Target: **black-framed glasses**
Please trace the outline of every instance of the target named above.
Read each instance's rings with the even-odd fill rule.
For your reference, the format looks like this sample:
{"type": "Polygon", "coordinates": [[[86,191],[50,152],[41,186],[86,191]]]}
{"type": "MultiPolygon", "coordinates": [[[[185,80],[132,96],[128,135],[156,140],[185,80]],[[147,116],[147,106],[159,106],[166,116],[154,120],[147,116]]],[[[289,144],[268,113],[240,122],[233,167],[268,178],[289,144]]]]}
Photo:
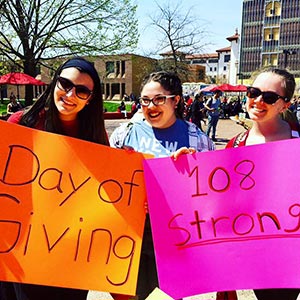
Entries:
{"type": "Polygon", "coordinates": [[[93,92],[83,85],[75,85],[73,82],[66,78],[59,76],[57,79],[57,87],[61,90],[65,91],[67,93],[75,87],[75,93],[77,97],[83,100],[87,100],[91,95],[93,92]]]}
{"type": "Polygon", "coordinates": [[[247,97],[252,98],[256,98],[260,96],[261,95],[264,102],[268,104],[273,104],[280,98],[287,102],[288,102],[288,98],[281,96],[274,92],[269,91],[263,92],[259,89],[254,87],[247,87],[247,94],[246,92],[247,97]]]}
{"type": "Polygon", "coordinates": [[[159,106],[165,104],[167,98],[172,98],[176,96],[174,95],[159,95],[157,96],[156,96],[151,99],[147,97],[140,97],[139,100],[141,105],[144,106],[149,106],[151,102],[156,106],[159,106]]]}

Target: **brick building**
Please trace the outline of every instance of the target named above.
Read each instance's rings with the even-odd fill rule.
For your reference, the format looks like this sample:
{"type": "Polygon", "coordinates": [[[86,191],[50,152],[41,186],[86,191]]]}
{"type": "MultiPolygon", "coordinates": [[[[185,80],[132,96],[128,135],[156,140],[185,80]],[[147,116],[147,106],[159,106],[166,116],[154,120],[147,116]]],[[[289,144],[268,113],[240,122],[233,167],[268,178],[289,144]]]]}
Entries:
{"type": "MultiPolygon", "coordinates": [[[[137,96],[138,95],[142,79],[151,72],[154,71],[156,66],[155,59],[145,57],[133,54],[124,54],[120,55],[107,55],[88,57],[89,61],[93,62],[102,82],[103,100],[118,100],[122,99],[125,93],[129,96],[132,93],[137,96]]],[[[62,62],[57,60],[52,63],[51,69],[43,67],[41,70],[41,80],[47,83],[49,83],[53,76],[55,67],[54,64],[58,66],[62,62]]]]}

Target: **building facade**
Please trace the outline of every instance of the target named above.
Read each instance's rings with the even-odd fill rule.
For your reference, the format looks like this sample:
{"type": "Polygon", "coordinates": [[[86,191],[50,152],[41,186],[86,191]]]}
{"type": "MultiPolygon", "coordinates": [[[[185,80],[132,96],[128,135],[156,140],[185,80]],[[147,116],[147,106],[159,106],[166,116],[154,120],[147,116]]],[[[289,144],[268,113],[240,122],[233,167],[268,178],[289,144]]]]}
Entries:
{"type": "Polygon", "coordinates": [[[215,53],[199,54],[192,54],[186,56],[186,60],[189,64],[194,65],[202,65],[205,69],[205,83],[215,83],[220,84],[224,83],[237,84],[238,79],[237,77],[239,65],[240,36],[237,29],[235,34],[231,36],[226,38],[230,42],[229,46],[219,49],[215,53]]]}
{"type": "Polygon", "coordinates": [[[202,80],[198,80],[196,81],[214,82],[216,81],[218,74],[218,53],[208,53],[206,54],[191,54],[186,56],[185,59],[190,65],[195,66],[199,65],[204,67],[205,69],[205,76],[202,80]]]}
{"type": "MultiPolygon", "coordinates": [[[[107,55],[88,57],[86,58],[93,63],[101,79],[103,96],[103,100],[121,100],[125,94],[130,95],[132,92],[135,96],[139,96],[141,82],[146,75],[155,70],[156,64],[156,60],[151,58],[133,54],[124,54],[120,55],[107,55]]],[[[42,66],[41,73],[41,80],[47,83],[50,82],[58,65],[62,63],[62,61],[57,59],[49,63],[50,64],[48,68],[42,66]]]]}
{"type": "Polygon", "coordinates": [[[243,80],[249,78],[252,72],[260,68],[267,66],[276,66],[280,68],[288,68],[295,77],[300,77],[300,41],[299,37],[300,27],[300,0],[243,0],[242,20],[240,58],[239,75],[239,79],[243,80]]]}
{"type": "Polygon", "coordinates": [[[100,76],[103,86],[103,100],[115,100],[122,99],[125,93],[129,96],[132,92],[135,96],[139,96],[141,83],[145,76],[155,70],[156,64],[156,60],[151,58],[146,57],[133,54],[125,54],[121,55],[110,55],[100,56],[95,59],[95,66],[100,76]]]}

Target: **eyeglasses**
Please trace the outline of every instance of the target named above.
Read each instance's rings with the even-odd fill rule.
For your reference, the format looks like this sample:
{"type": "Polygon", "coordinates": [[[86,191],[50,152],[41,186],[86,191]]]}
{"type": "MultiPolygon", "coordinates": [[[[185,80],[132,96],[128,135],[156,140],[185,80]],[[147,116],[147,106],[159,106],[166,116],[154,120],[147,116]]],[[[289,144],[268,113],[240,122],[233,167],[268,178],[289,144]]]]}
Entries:
{"type": "Polygon", "coordinates": [[[65,91],[66,93],[73,89],[75,86],[75,93],[77,97],[83,100],[87,100],[91,95],[93,92],[83,85],[77,85],[73,84],[73,82],[68,79],[59,76],[57,79],[57,87],[61,90],[65,91]]]}
{"type": "Polygon", "coordinates": [[[156,96],[151,99],[147,97],[140,97],[139,100],[141,105],[144,106],[149,106],[151,102],[156,106],[159,106],[165,104],[167,98],[172,98],[176,96],[174,95],[158,95],[160,96],[156,96]]]}
{"type": "Polygon", "coordinates": [[[261,95],[264,102],[268,104],[273,104],[280,98],[287,102],[288,100],[288,98],[281,96],[274,92],[269,91],[265,92],[263,92],[259,89],[254,87],[248,87],[247,90],[247,94],[246,92],[247,97],[252,98],[256,98],[260,96],[261,95]]]}

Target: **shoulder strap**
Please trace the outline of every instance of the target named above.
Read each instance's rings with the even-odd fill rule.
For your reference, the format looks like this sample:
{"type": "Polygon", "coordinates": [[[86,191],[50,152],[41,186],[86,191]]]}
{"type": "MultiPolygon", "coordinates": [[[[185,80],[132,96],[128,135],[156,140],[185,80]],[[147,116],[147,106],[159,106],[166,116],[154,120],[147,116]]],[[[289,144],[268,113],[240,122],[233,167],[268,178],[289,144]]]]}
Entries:
{"type": "Polygon", "coordinates": [[[235,138],[233,142],[233,147],[239,147],[240,143],[245,139],[248,134],[248,131],[244,131],[246,132],[242,132],[238,134],[235,138]]]}

